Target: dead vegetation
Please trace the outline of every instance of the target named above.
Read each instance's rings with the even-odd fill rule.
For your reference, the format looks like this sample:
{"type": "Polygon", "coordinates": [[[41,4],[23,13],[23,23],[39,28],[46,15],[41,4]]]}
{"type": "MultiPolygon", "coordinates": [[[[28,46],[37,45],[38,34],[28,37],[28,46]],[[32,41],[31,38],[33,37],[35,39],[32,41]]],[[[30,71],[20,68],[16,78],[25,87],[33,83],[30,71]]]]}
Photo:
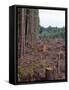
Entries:
{"type": "Polygon", "coordinates": [[[20,58],[18,58],[18,79],[21,83],[21,81],[24,82],[28,81],[43,80],[54,80],[65,79],[65,44],[63,40],[50,40],[46,42],[47,43],[40,41],[42,42],[37,42],[36,46],[37,44],[37,46],[32,48],[30,47],[26,47],[24,56],[20,58]]]}

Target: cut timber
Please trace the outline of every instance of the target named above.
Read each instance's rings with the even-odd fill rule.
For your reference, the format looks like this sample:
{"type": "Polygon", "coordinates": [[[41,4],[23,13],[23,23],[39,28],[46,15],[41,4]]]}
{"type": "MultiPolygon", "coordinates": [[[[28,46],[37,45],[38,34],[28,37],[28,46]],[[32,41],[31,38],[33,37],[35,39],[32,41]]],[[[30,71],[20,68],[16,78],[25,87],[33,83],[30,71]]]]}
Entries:
{"type": "Polygon", "coordinates": [[[46,78],[46,80],[54,80],[54,72],[53,68],[48,67],[47,69],[46,67],[46,74],[45,72],[46,78]]]}

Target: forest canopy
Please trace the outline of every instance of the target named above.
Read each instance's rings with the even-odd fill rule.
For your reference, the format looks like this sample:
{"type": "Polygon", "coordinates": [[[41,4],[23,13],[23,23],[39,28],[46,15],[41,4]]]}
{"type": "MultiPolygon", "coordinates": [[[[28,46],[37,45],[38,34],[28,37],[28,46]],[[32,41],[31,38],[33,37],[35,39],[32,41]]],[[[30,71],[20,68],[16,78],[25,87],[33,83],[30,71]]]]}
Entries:
{"type": "Polygon", "coordinates": [[[56,38],[60,39],[64,39],[65,37],[65,27],[60,27],[62,28],[49,26],[45,28],[46,27],[40,26],[39,34],[39,38],[42,39],[58,39],[56,38]]]}

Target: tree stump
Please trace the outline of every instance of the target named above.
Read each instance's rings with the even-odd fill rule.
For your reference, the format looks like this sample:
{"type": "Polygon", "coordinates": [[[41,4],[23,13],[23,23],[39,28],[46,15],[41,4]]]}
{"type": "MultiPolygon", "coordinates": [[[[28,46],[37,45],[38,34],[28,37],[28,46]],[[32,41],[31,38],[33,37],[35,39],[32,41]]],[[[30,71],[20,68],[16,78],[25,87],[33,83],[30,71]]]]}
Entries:
{"type": "Polygon", "coordinates": [[[46,79],[47,80],[54,80],[54,69],[49,67],[47,68],[46,69],[46,73],[45,71],[46,79]]]}

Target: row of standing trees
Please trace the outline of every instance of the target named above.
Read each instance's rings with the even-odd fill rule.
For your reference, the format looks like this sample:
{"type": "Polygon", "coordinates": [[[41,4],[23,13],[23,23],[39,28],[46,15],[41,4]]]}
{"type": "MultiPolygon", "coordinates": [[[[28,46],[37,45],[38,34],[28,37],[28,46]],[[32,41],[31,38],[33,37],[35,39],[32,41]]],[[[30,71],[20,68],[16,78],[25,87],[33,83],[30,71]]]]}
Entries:
{"type": "Polygon", "coordinates": [[[25,46],[26,48],[27,44],[31,44],[32,48],[34,46],[38,38],[38,34],[37,36],[39,28],[39,14],[38,9],[34,9],[22,8],[18,8],[18,56],[19,58],[23,56],[25,52],[25,46]]]}

